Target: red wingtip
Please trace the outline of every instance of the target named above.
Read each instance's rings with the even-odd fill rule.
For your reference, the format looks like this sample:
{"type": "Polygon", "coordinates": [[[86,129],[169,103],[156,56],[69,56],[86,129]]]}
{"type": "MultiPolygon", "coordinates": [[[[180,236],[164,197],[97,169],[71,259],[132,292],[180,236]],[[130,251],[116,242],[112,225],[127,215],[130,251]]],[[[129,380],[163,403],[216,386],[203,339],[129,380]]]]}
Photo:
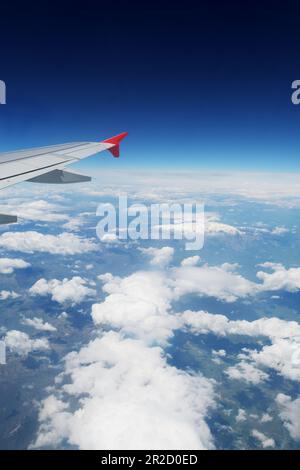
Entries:
{"type": "Polygon", "coordinates": [[[120,134],[112,137],[108,139],[101,141],[104,143],[109,143],[114,145],[114,146],[108,149],[112,154],[114,157],[118,158],[120,154],[120,145],[119,145],[122,139],[126,137],[128,134],[128,132],[124,132],[120,134]]]}

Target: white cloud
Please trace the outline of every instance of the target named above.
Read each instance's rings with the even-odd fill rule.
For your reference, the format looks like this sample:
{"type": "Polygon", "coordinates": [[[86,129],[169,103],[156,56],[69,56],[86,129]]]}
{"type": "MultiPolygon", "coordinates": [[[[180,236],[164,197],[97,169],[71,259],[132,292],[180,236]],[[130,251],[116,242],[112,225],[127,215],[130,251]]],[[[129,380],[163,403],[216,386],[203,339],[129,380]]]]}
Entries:
{"type": "Polygon", "coordinates": [[[261,418],[261,422],[264,423],[265,423],[273,421],[273,417],[267,413],[263,413],[263,414],[261,418]]]}
{"type": "Polygon", "coordinates": [[[80,230],[85,222],[84,218],[81,216],[77,216],[79,217],[71,217],[67,222],[62,225],[62,228],[69,231],[73,231],[76,232],[80,230]]]}
{"type": "Polygon", "coordinates": [[[201,259],[199,255],[194,255],[196,256],[193,256],[186,258],[181,261],[181,266],[193,266],[197,265],[200,261],[201,259]]]}
{"type": "MultiPolygon", "coordinates": [[[[213,333],[220,336],[233,335],[245,335],[253,337],[260,336],[264,336],[270,339],[272,344],[263,346],[260,351],[255,350],[250,350],[244,351],[243,357],[259,366],[274,368],[280,374],[288,379],[300,381],[299,357],[300,353],[300,324],[294,321],[287,321],[279,319],[275,317],[267,318],[261,318],[251,322],[244,320],[229,320],[225,315],[216,315],[201,311],[197,312],[187,311],[182,314],[182,321],[195,333],[202,334],[213,333]]],[[[234,371],[237,375],[239,371],[234,371]]]]}
{"type": "MultiPolygon", "coordinates": [[[[269,367],[274,369],[283,376],[291,380],[300,381],[299,354],[300,356],[300,337],[296,336],[296,332],[299,328],[299,324],[296,331],[292,331],[291,332],[289,337],[273,339],[273,344],[264,346],[260,351],[254,350],[249,353],[249,358],[258,364],[265,367],[269,367]]],[[[293,321],[288,323],[294,323],[293,321]]]]}
{"type": "Polygon", "coordinates": [[[25,260],[19,259],[0,258],[0,273],[3,274],[9,274],[13,273],[15,269],[24,269],[30,266],[30,263],[23,261],[25,260]]]}
{"type": "Polygon", "coordinates": [[[86,252],[95,251],[98,249],[97,244],[91,239],[87,239],[81,238],[71,233],[62,233],[58,235],[45,235],[32,230],[27,232],[9,232],[3,233],[0,237],[0,246],[9,250],[25,252],[25,253],[44,252],[53,254],[72,255],[86,252]]]}
{"type": "MultiPolygon", "coordinates": [[[[154,171],[145,173],[132,170],[112,170],[102,168],[100,172],[94,174],[95,182],[87,185],[63,185],[53,188],[47,188],[47,197],[60,200],[59,191],[66,195],[71,194],[75,191],[96,197],[113,196],[121,192],[129,195],[132,199],[169,202],[181,201],[190,197],[194,198],[202,194],[206,194],[206,199],[221,195],[227,197],[231,204],[233,197],[245,197],[251,200],[261,200],[268,204],[275,204],[281,207],[299,207],[300,190],[299,183],[299,175],[295,173],[238,172],[228,171],[219,172],[209,171],[187,171],[183,174],[176,171],[160,172],[154,171]],[[134,179],[134,185],[127,182],[134,179]],[[109,187],[106,181],[110,182],[109,187]]],[[[30,185],[30,192],[24,187],[10,188],[6,189],[6,194],[24,194],[27,198],[32,197],[33,190],[38,198],[45,197],[45,189],[38,185],[30,185]]]]}
{"type": "Polygon", "coordinates": [[[0,290],[0,300],[15,299],[19,297],[19,296],[20,295],[13,291],[2,290],[1,292],[0,290]]]}
{"type": "Polygon", "coordinates": [[[6,213],[10,213],[18,216],[18,218],[23,219],[36,221],[53,222],[59,222],[68,219],[68,216],[63,214],[58,213],[62,208],[55,204],[49,203],[48,201],[40,199],[31,201],[23,201],[18,198],[9,200],[6,204],[0,204],[0,211],[6,213]]]}
{"type": "Polygon", "coordinates": [[[31,339],[26,333],[16,330],[11,330],[6,333],[4,338],[5,344],[8,349],[14,353],[23,356],[27,356],[31,351],[40,350],[45,350],[49,349],[49,344],[47,339],[31,339]]]}
{"type": "Polygon", "coordinates": [[[200,374],[195,375],[177,369],[169,365],[163,347],[181,322],[179,318],[171,313],[170,304],[174,294],[164,273],[149,272],[137,272],[124,278],[116,277],[108,273],[98,277],[103,283],[103,290],[106,296],[103,302],[93,305],[92,314],[95,325],[108,325],[120,331],[104,333],[77,352],[70,353],[65,360],[65,376],[70,378],[67,384],[61,386],[62,376],[57,378],[57,389],[45,400],[50,400],[50,412],[48,401],[42,403],[40,418],[41,426],[34,446],[39,447],[52,445],[56,447],[64,439],[81,449],[134,449],[138,448],[155,449],[161,448],[176,449],[213,448],[213,440],[205,420],[209,407],[214,405],[213,381],[205,378],[200,374]],[[77,411],[70,411],[69,403],[73,402],[78,399],[77,411]]]}
{"type": "Polygon", "coordinates": [[[148,255],[152,258],[150,263],[155,266],[164,267],[168,265],[171,261],[173,257],[174,253],[174,248],[167,246],[160,248],[152,248],[154,247],[146,248],[141,248],[142,252],[148,255]]]}
{"type": "Polygon", "coordinates": [[[254,437],[260,442],[263,448],[267,448],[270,447],[274,448],[275,447],[275,443],[274,439],[270,438],[269,438],[263,433],[257,430],[252,430],[251,434],[254,437]]]}
{"type": "Polygon", "coordinates": [[[179,297],[184,295],[193,293],[203,296],[211,296],[227,302],[232,302],[236,300],[240,297],[245,297],[257,291],[257,284],[246,279],[237,273],[232,272],[232,265],[227,264],[222,266],[211,266],[205,265],[200,267],[194,266],[183,266],[173,269],[172,277],[173,277],[175,295],[179,297]]]}
{"type": "Polygon", "coordinates": [[[210,332],[220,336],[233,335],[264,336],[270,337],[272,339],[290,337],[296,337],[300,336],[300,326],[297,322],[282,320],[276,317],[266,318],[264,317],[254,321],[240,320],[229,320],[225,315],[213,314],[203,311],[191,311],[189,310],[182,313],[182,318],[186,325],[188,325],[194,333],[206,334],[210,332]]]}
{"type": "Polygon", "coordinates": [[[205,234],[208,235],[216,235],[221,233],[231,235],[242,235],[242,232],[238,229],[237,228],[230,225],[215,221],[212,221],[208,220],[205,224],[205,234]]]}
{"type": "Polygon", "coordinates": [[[104,243],[113,244],[118,244],[120,243],[118,238],[116,234],[114,233],[105,233],[100,237],[100,241],[104,243]]]}
{"type": "MultiPolygon", "coordinates": [[[[98,277],[103,283],[104,300],[92,306],[92,317],[96,326],[109,326],[115,330],[107,333],[98,331],[98,337],[77,352],[73,352],[66,357],[64,374],[57,377],[56,384],[51,393],[41,405],[40,418],[40,427],[34,447],[57,446],[64,440],[82,449],[180,448],[187,449],[213,447],[213,440],[205,420],[209,407],[214,405],[213,382],[201,376],[181,371],[169,365],[163,348],[176,329],[184,325],[196,333],[212,333],[223,336],[230,335],[266,336],[273,345],[288,338],[296,342],[296,336],[300,336],[300,325],[275,318],[264,318],[250,322],[245,320],[230,320],[222,315],[213,315],[206,312],[186,312],[174,315],[171,310],[171,302],[188,293],[210,296],[229,302],[260,292],[263,284],[254,283],[244,278],[236,272],[237,265],[227,264],[220,266],[183,266],[158,272],[138,272],[123,278],[108,273],[98,277]]],[[[240,362],[227,370],[228,375],[256,384],[269,376],[258,367],[266,365],[261,355],[259,359],[254,356],[262,351],[245,350],[240,362]]],[[[45,295],[53,292],[58,285],[42,280],[37,290],[45,295]]],[[[282,374],[284,367],[279,367],[278,363],[271,365],[282,374]]]]}
{"type": "Polygon", "coordinates": [[[274,369],[282,375],[293,380],[300,380],[299,368],[295,356],[300,350],[300,325],[296,322],[289,322],[275,318],[263,318],[251,322],[244,320],[231,321],[223,315],[215,315],[204,312],[185,312],[180,316],[170,315],[170,302],[189,292],[195,292],[201,295],[212,295],[223,300],[230,301],[240,296],[259,291],[257,284],[252,283],[235,272],[237,266],[228,263],[218,267],[184,267],[172,269],[164,273],[146,273],[140,272],[123,279],[108,274],[100,277],[104,283],[103,290],[109,294],[101,304],[94,304],[92,313],[95,324],[108,324],[121,329],[128,334],[135,335],[151,341],[167,341],[173,330],[180,327],[181,321],[190,327],[193,332],[205,334],[209,332],[222,336],[229,335],[265,336],[270,339],[272,344],[263,346],[259,352],[255,349],[246,351],[241,356],[242,362],[229,369],[231,376],[239,377],[254,383],[267,379],[267,374],[258,367],[269,367],[274,369]],[[216,272],[219,277],[214,285],[216,272]]]}
{"type": "Polygon", "coordinates": [[[64,399],[50,395],[42,404],[39,418],[41,425],[34,447],[57,446],[64,439],[81,449],[200,449],[213,447],[212,437],[204,418],[208,407],[213,404],[213,391],[211,382],[201,376],[192,376],[167,364],[163,351],[158,347],[147,347],[143,341],[125,338],[119,333],[109,332],[91,342],[77,353],[73,352],[67,356],[65,372],[71,379],[70,383],[62,386],[64,399]],[[74,412],[70,412],[66,398],[74,402],[74,398],[78,398],[78,409],[74,412]]]}
{"type": "Polygon", "coordinates": [[[223,349],[219,349],[221,350],[212,350],[212,354],[215,356],[220,357],[226,357],[226,351],[223,349]]]}
{"type": "Polygon", "coordinates": [[[34,317],[32,318],[24,318],[22,322],[22,323],[26,325],[31,326],[37,330],[46,331],[52,332],[57,330],[57,328],[47,322],[44,322],[42,318],[34,317]]]}
{"type": "Polygon", "coordinates": [[[257,274],[258,279],[260,279],[263,283],[262,290],[270,291],[285,290],[289,292],[295,292],[300,289],[300,268],[295,268],[285,269],[284,266],[278,263],[268,263],[270,262],[260,265],[263,267],[271,269],[274,272],[268,273],[260,270],[257,274]]]}
{"type": "Polygon", "coordinates": [[[280,411],[279,416],[283,421],[285,426],[288,430],[292,438],[296,440],[300,440],[300,396],[294,400],[289,396],[281,393],[277,395],[276,400],[280,411]]]}
{"type": "Polygon", "coordinates": [[[236,418],[235,418],[237,422],[243,422],[247,420],[246,413],[247,412],[243,409],[239,409],[236,418]]]}
{"type": "Polygon", "coordinates": [[[242,235],[242,232],[237,228],[230,225],[219,222],[215,220],[211,220],[210,217],[206,217],[203,220],[203,224],[201,223],[196,224],[195,220],[194,222],[183,221],[174,221],[174,223],[166,223],[155,225],[155,228],[170,234],[175,238],[177,237],[178,239],[185,238],[192,240],[197,236],[200,240],[204,235],[209,236],[217,235],[221,234],[225,234],[233,236],[238,235],[242,235]]]}
{"type": "Polygon", "coordinates": [[[53,279],[48,281],[43,278],[39,279],[29,290],[30,295],[37,295],[42,296],[51,295],[52,300],[56,301],[62,304],[66,302],[69,302],[74,305],[83,301],[87,297],[94,296],[96,292],[92,289],[87,286],[87,281],[78,276],[76,276],[69,280],[66,278],[61,281],[56,279],[53,279]]]}
{"type": "Polygon", "coordinates": [[[168,285],[166,277],[162,273],[156,272],[145,272],[141,271],[124,278],[114,277],[109,274],[98,277],[104,282],[103,289],[108,294],[103,303],[94,304],[92,308],[92,316],[95,324],[103,325],[108,324],[117,328],[121,328],[124,332],[135,335],[146,340],[166,341],[172,333],[172,330],[178,326],[178,319],[169,313],[172,292],[168,285]]]}
{"type": "Polygon", "coordinates": [[[60,319],[63,319],[64,320],[68,318],[68,313],[64,311],[58,315],[59,320],[60,319]]]}
{"type": "Polygon", "coordinates": [[[287,227],[278,226],[274,228],[271,233],[274,235],[281,235],[289,232],[289,229],[285,228],[287,227]]]}
{"type": "Polygon", "coordinates": [[[91,184],[86,193],[102,196],[107,194],[116,195],[116,190],[120,191],[123,185],[124,190],[140,200],[145,199],[161,200],[169,202],[191,196],[202,194],[214,196],[219,195],[229,195],[231,202],[233,196],[244,197],[284,207],[299,207],[300,189],[298,173],[280,173],[225,171],[221,172],[207,171],[188,171],[183,174],[175,171],[162,172],[147,172],[146,177],[144,172],[119,170],[120,171],[101,170],[101,174],[98,174],[98,187],[101,182],[104,189],[92,192],[91,184]],[[135,185],[128,188],[128,180],[132,180],[134,174],[135,185]],[[105,189],[108,180],[110,181],[110,187],[105,189]]]}
{"type": "Polygon", "coordinates": [[[273,263],[267,262],[259,265],[264,268],[274,271],[270,273],[263,271],[258,271],[257,276],[261,283],[255,283],[243,277],[236,271],[239,266],[237,264],[225,263],[220,266],[208,266],[210,265],[196,266],[182,262],[181,267],[171,269],[170,279],[173,283],[175,296],[181,297],[186,294],[197,294],[201,296],[211,296],[223,301],[229,302],[233,302],[240,298],[251,296],[261,292],[284,290],[290,292],[297,292],[300,288],[300,268],[293,268],[287,269],[279,263],[273,263]]]}
{"type": "Polygon", "coordinates": [[[222,358],[226,357],[226,351],[223,349],[219,349],[221,350],[212,350],[212,361],[217,364],[221,364],[222,362],[222,358]]]}
{"type": "Polygon", "coordinates": [[[249,383],[256,385],[263,381],[268,380],[268,375],[264,372],[259,369],[252,364],[244,361],[242,361],[235,365],[228,368],[225,372],[225,374],[232,379],[243,380],[249,383]]]}

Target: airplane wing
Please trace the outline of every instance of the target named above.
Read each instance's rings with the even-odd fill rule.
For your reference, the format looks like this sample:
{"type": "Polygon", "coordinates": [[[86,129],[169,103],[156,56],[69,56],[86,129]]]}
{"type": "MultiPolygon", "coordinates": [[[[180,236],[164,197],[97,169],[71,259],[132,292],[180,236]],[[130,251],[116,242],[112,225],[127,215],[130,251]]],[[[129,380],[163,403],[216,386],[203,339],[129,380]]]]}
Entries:
{"type": "MultiPolygon", "coordinates": [[[[127,134],[126,132],[100,142],[77,142],[38,148],[28,149],[7,153],[0,153],[0,190],[7,187],[23,181],[27,181],[47,183],[68,183],[77,182],[76,178],[68,175],[77,175],[72,173],[63,171],[64,167],[105,150],[109,150],[115,157],[119,157],[119,146],[120,142],[127,134]]],[[[89,177],[83,177],[85,181],[89,177]]]]}
{"type": "MultiPolygon", "coordinates": [[[[120,141],[128,134],[125,132],[100,142],[77,142],[30,149],[21,150],[7,153],[0,153],[0,190],[9,186],[25,181],[40,183],[65,184],[92,180],[88,177],[63,170],[66,166],[108,149],[115,158],[119,157],[119,151],[120,141]]],[[[0,215],[0,223],[8,223],[17,221],[14,216],[0,215]]]]}

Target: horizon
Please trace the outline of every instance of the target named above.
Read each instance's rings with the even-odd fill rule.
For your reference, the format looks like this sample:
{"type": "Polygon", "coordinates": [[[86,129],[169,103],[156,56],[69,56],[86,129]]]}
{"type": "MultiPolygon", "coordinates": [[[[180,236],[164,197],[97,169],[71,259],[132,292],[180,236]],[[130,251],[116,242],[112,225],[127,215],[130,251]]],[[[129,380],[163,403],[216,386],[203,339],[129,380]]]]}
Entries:
{"type": "MultiPolygon", "coordinates": [[[[252,169],[284,171],[300,171],[300,107],[292,103],[292,81],[299,79],[300,72],[296,57],[300,36],[294,4],[282,11],[279,2],[263,2],[254,8],[250,2],[214,2],[210,4],[190,1],[187,8],[182,11],[181,2],[173,2],[171,16],[168,5],[133,2],[131,9],[122,1],[96,9],[96,2],[88,1],[83,9],[64,1],[59,6],[51,5],[37,6],[33,11],[21,6],[16,13],[10,5],[2,6],[2,26],[0,40],[3,46],[0,79],[6,82],[7,103],[0,106],[0,152],[72,141],[99,141],[123,131],[129,131],[119,165],[130,167],[151,167],[252,169]],[[70,21],[66,22],[62,13],[67,13],[70,21]]],[[[111,167],[117,166],[110,160],[111,167]]]]}

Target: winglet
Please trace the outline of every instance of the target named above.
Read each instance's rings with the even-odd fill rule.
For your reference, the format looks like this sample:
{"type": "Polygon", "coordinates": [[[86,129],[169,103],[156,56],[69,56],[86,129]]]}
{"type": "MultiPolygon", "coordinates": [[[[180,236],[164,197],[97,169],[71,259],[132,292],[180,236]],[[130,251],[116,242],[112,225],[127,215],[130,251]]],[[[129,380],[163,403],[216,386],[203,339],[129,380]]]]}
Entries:
{"type": "Polygon", "coordinates": [[[110,144],[114,145],[108,148],[108,149],[116,159],[117,158],[120,156],[120,144],[121,140],[127,136],[129,134],[126,132],[124,132],[118,135],[102,141],[104,143],[110,144]]]}

